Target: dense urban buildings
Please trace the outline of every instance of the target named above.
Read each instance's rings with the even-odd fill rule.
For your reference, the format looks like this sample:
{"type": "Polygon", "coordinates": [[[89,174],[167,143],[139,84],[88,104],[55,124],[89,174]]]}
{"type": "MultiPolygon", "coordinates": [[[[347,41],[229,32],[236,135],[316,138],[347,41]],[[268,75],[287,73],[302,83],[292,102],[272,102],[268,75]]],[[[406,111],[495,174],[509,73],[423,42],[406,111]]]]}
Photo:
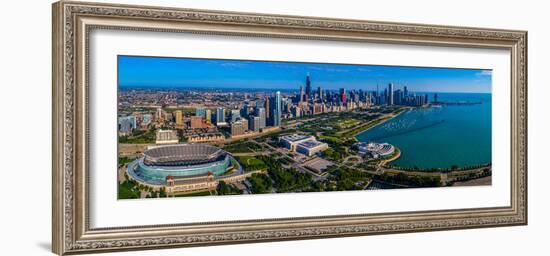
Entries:
{"type": "MultiPolygon", "coordinates": [[[[200,105],[196,107],[194,102],[189,98],[188,106],[184,104],[182,108],[193,108],[194,116],[177,108],[181,105],[173,101],[180,93],[175,91],[160,94],[158,99],[149,103],[141,99],[137,106],[156,109],[154,112],[134,112],[126,114],[121,113],[118,120],[119,125],[118,130],[120,135],[131,135],[133,131],[138,129],[145,130],[154,122],[172,124],[172,128],[181,129],[202,129],[209,128],[215,131],[227,129],[227,136],[240,136],[249,131],[258,133],[267,127],[280,127],[284,119],[301,117],[326,113],[351,111],[355,109],[377,106],[391,105],[408,106],[424,106],[429,104],[428,95],[411,93],[405,85],[402,89],[395,89],[394,84],[390,83],[382,94],[378,91],[354,90],[347,90],[341,87],[338,91],[330,90],[323,91],[319,86],[316,91],[312,89],[312,77],[308,74],[305,80],[305,86],[299,86],[296,92],[288,91],[284,93],[280,91],[256,93],[252,98],[250,93],[237,93],[233,92],[227,98],[223,92],[216,93],[196,91],[188,97],[200,95],[217,99],[217,101],[211,101],[211,107],[200,105]],[[167,107],[157,107],[159,103],[167,107]],[[243,125],[245,119],[248,125],[243,125]],[[175,111],[166,111],[175,108],[175,111]]],[[[123,92],[123,98],[133,101],[132,96],[133,91],[123,92]]],[[[437,94],[434,94],[434,102],[437,102],[437,94]]],[[[197,137],[188,132],[189,136],[197,137]]]]}

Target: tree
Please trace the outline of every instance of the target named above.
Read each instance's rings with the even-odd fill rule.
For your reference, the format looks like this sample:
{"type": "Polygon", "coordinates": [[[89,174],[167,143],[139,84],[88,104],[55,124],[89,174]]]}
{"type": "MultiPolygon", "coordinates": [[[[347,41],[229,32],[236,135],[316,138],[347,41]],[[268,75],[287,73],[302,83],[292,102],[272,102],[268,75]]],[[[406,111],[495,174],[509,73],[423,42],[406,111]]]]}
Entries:
{"type": "Polygon", "coordinates": [[[355,184],[349,179],[345,179],[337,183],[337,190],[353,190],[355,188],[355,184]]]}
{"type": "Polygon", "coordinates": [[[217,191],[219,195],[226,195],[231,193],[231,189],[230,188],[226,183],[226,182],[222,180],[223,181],[219,181],[217,188],[217,191]]]}
{"type": "Polygon", "coordinates": [[[224,181],[222,180],[221,182],[220,180],[216,189],[216,190],[219,195],[233,195],[242,194],[242,191],[238,189],[234,186],[230,184],[228,184],[224,181]]]}
{"type": "Polygon", "coordinates": [[[164,187],[160,189],[159,193],[159,197],[167,197],[166,191],[164,187]]]}
{"type": "Polygon", "coordinates": [[[272,188],[272,182],[267,175],[255,173],[248,178],[247,179],[251,184],[252,185],[252,189],[251,189],[253,193],[267,193],[271,192],[272,188]]]}

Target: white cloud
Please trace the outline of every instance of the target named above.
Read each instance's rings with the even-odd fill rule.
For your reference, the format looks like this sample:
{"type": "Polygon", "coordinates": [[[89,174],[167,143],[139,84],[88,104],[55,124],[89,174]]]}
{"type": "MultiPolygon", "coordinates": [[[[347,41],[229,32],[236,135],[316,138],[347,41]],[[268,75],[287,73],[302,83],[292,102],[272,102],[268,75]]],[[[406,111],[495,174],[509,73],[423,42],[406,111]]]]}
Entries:
{"type": "Polygon", "coordinates": [[[482,71],[476,74],[479,76],[492,76],[492,70],[482,70],[482,71]]]}
{"type": "Polygon", "coordinates": [[[224,62],[220,64],[220,66],[225,67],[237,67],[239,68],[244,67],[248,67],[248,64],[247,63],[235,62],[224,62]]]}

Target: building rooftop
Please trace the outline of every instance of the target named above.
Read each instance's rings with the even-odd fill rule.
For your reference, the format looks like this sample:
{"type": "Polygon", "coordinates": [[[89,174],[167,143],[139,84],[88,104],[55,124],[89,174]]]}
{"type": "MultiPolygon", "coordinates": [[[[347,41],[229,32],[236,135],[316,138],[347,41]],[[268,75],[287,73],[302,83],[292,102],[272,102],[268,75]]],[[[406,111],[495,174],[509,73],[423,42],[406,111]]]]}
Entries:
{"type": "Polygon", "coordinates": [[[308,148],[313,148],[318,146],[321,145],[325,144],[325,143],[317,141],[305,141],[307,142],[303,142],[298,145],[308,148]]]}
{"type": "Polygon", "coordinates": [[[294,142],[310,138],[310,136],[297,134],[294,134],[290,135],[282,136],[281,139],[287,140],[293,142],[294,142]]]}

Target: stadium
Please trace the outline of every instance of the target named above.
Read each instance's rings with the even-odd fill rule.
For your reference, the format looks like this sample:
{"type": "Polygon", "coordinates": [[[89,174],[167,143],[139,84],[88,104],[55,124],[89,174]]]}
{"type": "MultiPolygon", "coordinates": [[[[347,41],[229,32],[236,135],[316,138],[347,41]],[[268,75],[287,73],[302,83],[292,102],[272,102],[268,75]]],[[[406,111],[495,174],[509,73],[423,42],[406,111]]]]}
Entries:
{"type": "Polygon", "coordinates": [[[219,176],[225,173],[228,168],[232,166],[233,161],[230,154],[219,148],[205,144],[180,144],[176,145],[162,146],[149,149],[144,152],[144,157],[137,160],[130,164],[128,170],[129,175],[136,180],[155,185],[165,185],[167,177],[188,177],[212,174],[215,176],[219,176]]]}

